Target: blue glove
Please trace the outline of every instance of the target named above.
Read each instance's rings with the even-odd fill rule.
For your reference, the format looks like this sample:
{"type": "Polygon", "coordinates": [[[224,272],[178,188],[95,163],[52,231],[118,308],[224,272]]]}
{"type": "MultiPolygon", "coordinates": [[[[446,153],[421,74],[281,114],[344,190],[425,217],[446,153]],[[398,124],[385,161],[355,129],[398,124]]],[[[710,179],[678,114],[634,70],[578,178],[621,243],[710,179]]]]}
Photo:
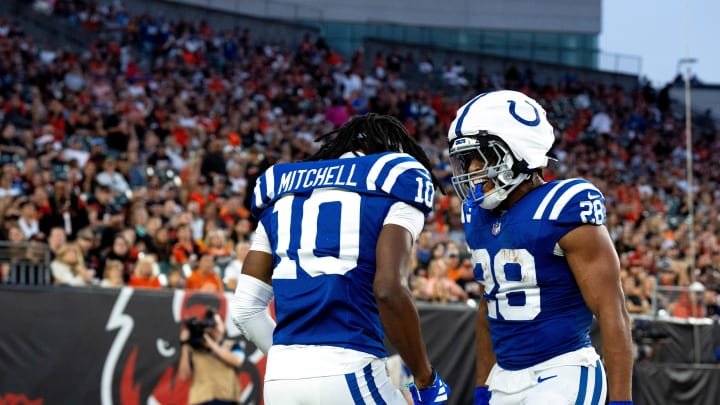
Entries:
{"type": "Polygon", "coordinates": [[[473,405],[490,405],[491,391],[485,386],[476,386],[474,393],[474,400],[473,405]]]}
{"type": "Polygon", "coordinates": [[[429,387],[418,389],[414,382],[407,385],[413,399],[414,405],[435,404],[443,404],[447,401],[450,390],[449,386],[441,379],[435,370],[433,370],[434,380],[433,384],[429,387]]]}

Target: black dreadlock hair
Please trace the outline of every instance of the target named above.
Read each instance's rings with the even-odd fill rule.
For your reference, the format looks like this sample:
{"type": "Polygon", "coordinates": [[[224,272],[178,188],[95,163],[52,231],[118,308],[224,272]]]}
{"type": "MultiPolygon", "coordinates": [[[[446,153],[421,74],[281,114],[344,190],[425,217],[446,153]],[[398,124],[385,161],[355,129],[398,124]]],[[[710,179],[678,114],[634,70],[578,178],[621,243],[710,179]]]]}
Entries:
{"type": "Polygon", "coordinates": [[[386,152],[403,152],[413,157],[427,169],[436,188],[444,194],[445,192],[440,182],[433,173],[433,169],[429,159],[425,153],[410,136],[407,130],[399,120],[392,116],[373,113],[353,117],[347,124],[328,133],[319,136],[314,140],[322,144],[321,148],[313,155],[305,159],[305,161],[314,161],[340,158],[344,153],[361,151],[367,154],[374,154],[386,152]]]}

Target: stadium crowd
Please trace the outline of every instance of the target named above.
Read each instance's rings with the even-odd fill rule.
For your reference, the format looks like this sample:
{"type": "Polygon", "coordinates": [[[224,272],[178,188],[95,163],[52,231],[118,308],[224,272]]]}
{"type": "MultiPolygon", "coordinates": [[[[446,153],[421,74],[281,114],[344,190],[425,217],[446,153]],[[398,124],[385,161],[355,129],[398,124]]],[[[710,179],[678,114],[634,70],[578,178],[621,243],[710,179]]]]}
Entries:
{"type": "MultiPolygon", "coordinates": [[[[87,51],[75,53],[41,44],[26,36],[18,22],[0,18],[0,229],[3,239],[15,243],[34,241],[48,244],[55,284],[108,287],[189,288],[210,291],[233,290],[255,224],[248,210],[255,180],[270,164],[300,160],[314,151],[314,138],[346,122],[351,115],[371,112],[396,115],[433,160],[437,175],[445,184],[445,193],[437,193],[435,210],[415,246],[416,262],[411,284],[415,298],[440,303],[462,302],[478,296],[460,221],[460,203],[450,184],[446,132],[457,108],[473,94],[501,88],[517,89],[542,102],[558,136],[545,180],[583,176],[603,190],[607,203],[607,225],[622,260],[623,284],[630,312],[649,314],[654,290],[660,287],[688,287],[694,277],[693,291],[704,291],[705,306],[692,310],[687,290],[659,303],[659,308],[673,316],[718,316],[720,283],[720,163],[714,158],[720,151],[720,140],[713,120],[696,122],[694,150],[694,230],[689,229],[685,159],[684,122],[672,109],[667,86],[659,91],[646,84],[630,89],[586,80],[570,72],[559,83],[539,83],[529,71],[511,67],[505,72],[477,73],[473,77],[457,67],[453,76],[436,69],[428,60],[412,61],[390,51],[376,57],[372,66],[365,66],[360,53],[344,58],[322,39],[307,35],[296,47],[264,42],[246,29],[216,30],[204,22],[173,21],[149,15],[133,16],[118,8],[77,7],[80,2],[58,0],[64,15],[91,33],[109,25],[118,35],[98,38],[87,51]],[[402,79],[409,70],[448,78],[452,95],[424,87],[415,88],[402,79]],[[689,259],[691,230],[696,238],[695,268],[691,278],[689,259]]],[[[6,278],[11,263],[2,266],[6,278]]]]}

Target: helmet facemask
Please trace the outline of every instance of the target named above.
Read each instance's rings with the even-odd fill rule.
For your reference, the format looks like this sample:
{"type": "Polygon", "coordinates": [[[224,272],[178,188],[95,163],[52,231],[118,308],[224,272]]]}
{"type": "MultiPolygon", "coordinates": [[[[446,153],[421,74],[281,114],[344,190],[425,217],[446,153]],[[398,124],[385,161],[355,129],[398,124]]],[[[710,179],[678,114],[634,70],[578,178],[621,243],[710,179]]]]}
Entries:
{"type": "Polygon", "coordinates": [[[450,148],[450,158],[453,171],[452,184],[458,195],[466,202],[490,210],[494,209],[499,206],[516,187],[526,180],[530,179],[531,175],[522,169],[526,166],[515,159],[507,145],[497,137],[484,133],[473,136],[464,136],[455,139],[450,148]],[[492,181],[493,188],[485,195],[482,190],[484,183],[492,181]],[[470,166],[474,160],[482,167],[469,173],[470,166]]]}

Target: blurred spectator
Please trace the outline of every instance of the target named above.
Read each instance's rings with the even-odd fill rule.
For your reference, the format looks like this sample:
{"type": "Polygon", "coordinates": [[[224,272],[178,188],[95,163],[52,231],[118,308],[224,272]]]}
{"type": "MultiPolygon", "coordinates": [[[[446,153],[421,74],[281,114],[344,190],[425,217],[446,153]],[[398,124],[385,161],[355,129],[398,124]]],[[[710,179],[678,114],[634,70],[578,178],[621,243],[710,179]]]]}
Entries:
{"type": "MultiPolygon", "coordinates": [[[[247,183],[246,190],[254,190],[257,179],[269,166],[269,164],[258,147],[254,146],[248,149],[247,162],[244,175],[247,183]]],[[[249,210],[252,197],[252,193],[248,192],[245,196],[244,204],[245,208],[249,210]]]]}
{"type": "Polygon", "coordinates": [[[246,256],[250,248],[250,243],[242,241],[244,242],[238,242],[235,247],[233,260],[226,266],[224,270],[223,281],[227,289],[234,292],[240,275],[242,271],[242,266],[246,256]]]}
{"type": "Polygon", "coordinates": [[[171,263],[183,266],[184,265],[194,266],[198,260],[201,249],[196,242],[191,238],[190,225],[183,223],[178,225],[176,232],[176,241],[172,249],[172,254],[171,263]]]}
{"type": "Polygon", "coordinates": [[[88,286],[92,284],[93,280],[93,272],[85,268],[83,260],[78,247],[74,244],[70,243],[65,243],[59,249],[56,258],[50,264],[53,279],[55,284],[74,286],[88,286]]]}
{"type": "Polygon", "coordinates": [[[136,263],[136,258],[131,254],[129,242],[120,232],[113,237],[113,241],[111,246],[101,262],[101,273],[104,269],[104,264],[109,260],[115,260],[121,262],[123,265],[123,279],[126,284],[129,281],[134,272],[134,268],[136,263]]]}
{"type": "Polygon", "coordinates": [[[70,240],[75,239],[78,231],[89,224],[88,214],[85,206],[85,202],[75,193],[73,185],[68,179],[63,176],[59,176],[55,180],[53,191],[51,198],[47,199],[42,211],[42,215],[40,219],[40,227],[42,231],[48,233],[52,227],[62,227],[70,240]]]}
{"type": "Polygon", "coordinates": [[[212,185],[216,183],[224,183],[224,179],[221,182],[220,178],[225,179],[227,178],[226,164],[224,156],[222,152],[222,145],[219,140],[213,139],[208,141],[205,153],[202,158],[201,173],[208,181],[212,185]]]}
{"type": "Polygon", "coordinates": [[[178,267],[173,266],[168,270],[167,275],[167,283],[166,288],[171,289],[183,289],[185,282],[182,270],[178,267]]]}
{"type": "Polygon", "coordinates": [[[673,308],[672,315],[679,318],[688,318],[693,317],[698,318],[706,316],[705,309],[702,300],[704,296],[705,287],[700,282],[695,282],[689,285],[688,290],[681,291],[678,299],[673,308]]]}
{"type": "Polygon", "coordinates": [[[134,273],[130,278],[127,286],[158,289],[163,287],[157,275],[159,271],[156,267],[156,263],[155,258],[151,255],[144,255],[138,259],[134,269],[134,273]]]}
{"type": "Polygon", "coordinates": [[[232,259],[232,243],[228,241],[224,230],[220,229],[215,229],[215,230],[208,232],[204,242],[204,252],[205,252],[213,256],[216,265],[223,269],[232,259]]]}
{"type": "MultiPolygon", "coordinates": [[[[85,261],[85,266],[89,269],[99,272],[100,264],[100,258],[98,248],[98,241],[91,228],[87,227],[78,231],[76,242],[85,261]]],[[[52,238],[52,231],[51,236],[52,238]]]]}
{"type": "MultiPolygon", "coordinates": [[[[169,266],[173,260],[172,258],[173,254],[173,245],[170,236],[170,232],[167,226],[160,226],[154,233],[148,230],[148,234],[152,236],[151,244],[153,252],[156,254],[158,262],[162,268],[169,266]]],[[[151,220],[150,223],[155,222],[161,223],[160,218],[155,218],[155,220],[151,220]]]]}
{"type": "Polygon", "coordinates": [[[24,200],[20,205],[20,216],[18,220],[18,225],[22,231],[25,239],[30,239],[36,234],[40,233],[40,229],[39,222],[37,218],[37,209],[33,202],[29,200],[24,200]]]}
{"type": "Polygon", "coordinates": [[[102,170],[96,175],[96,182],[101,185],[109,187],[116,193],[115,195],[121,196],[127,198],[130,190],[130,186],[125,178],[121,173],[117,171],[117,161],[115,157],[109,156],[104,159],[102,166],[102,170]]]}
{"type": "Polygon", "coordinates": [[[632,314],[643,313],[647,313],[651,310],[650,302],[645,299],[642,295],[639,288],[636,284],[636,279],[629,275],[625,275],[622,280],[623,291],[625,295],[625,302],[628,312],[632,314]]]}
{"type": "Polygon", "coordinates": [[[123,220],[121,208],[115,203],[114,199],[113,192],[109,185],[98,183],[94,188],[94,192],[88,201],[88,217],[90,225],[94,227],[99,227],[116,228],[119,222],[123,220]]]}
{"type": "Polygon", "coordinates": [[[464,302],[468,300],[468,294],[456,283],[447,276],[447,264],[443,258],[437,258],[430,261],[428,268],[428,279],[417,278],[420,280],[413,288],[413,296],[418,299],[444,304],[454,302],[464,302]]]}
{"type": "Polygon", "coordinates": [[[236,244],[244,241],[248,243],[251,239],[253,227],[252,223],[248,217],[242,217],[238,219],[233,228],[230,235],[232,242],[236,244]]]}
{"type": "Polygon", "coordinates": [[[201,256],[197,267],[187,279],[185,283],[185,289],[190,290],[199,290],[207,292],[220,292],[224,291],[222,282],[214,270],[215,265],[214,260],[212,255],[206,253],[201,256]]]}
{"type": "Polygon", "coordinates": [[[67,240],[67,236],[63,228],[58,227],[51,228],[46,241],[50,252],[51,260],[57,257],[59,253],[60,248],[65,244],[67,240]]]}
{"type": "Polygon", "coordinates": [[[427,268],[427,266],[431,257],[431,252],[433,240],[432,239],[432,234],[428,231],[422,231],[418,237],[418,239],[415,245],[417,261],[418,261],[417,265],[422,268],[427,268]]]}
{"type": "Polygon", "coordinates": [[[109,260],[105,263],[105,267],[103,273],[103,277],[100,283],[100,287],[107,288],[118,288],[122,287],[126,285],[123,279],[124,270],[124,266],[120,261],[114,260],[109,260]]]}

